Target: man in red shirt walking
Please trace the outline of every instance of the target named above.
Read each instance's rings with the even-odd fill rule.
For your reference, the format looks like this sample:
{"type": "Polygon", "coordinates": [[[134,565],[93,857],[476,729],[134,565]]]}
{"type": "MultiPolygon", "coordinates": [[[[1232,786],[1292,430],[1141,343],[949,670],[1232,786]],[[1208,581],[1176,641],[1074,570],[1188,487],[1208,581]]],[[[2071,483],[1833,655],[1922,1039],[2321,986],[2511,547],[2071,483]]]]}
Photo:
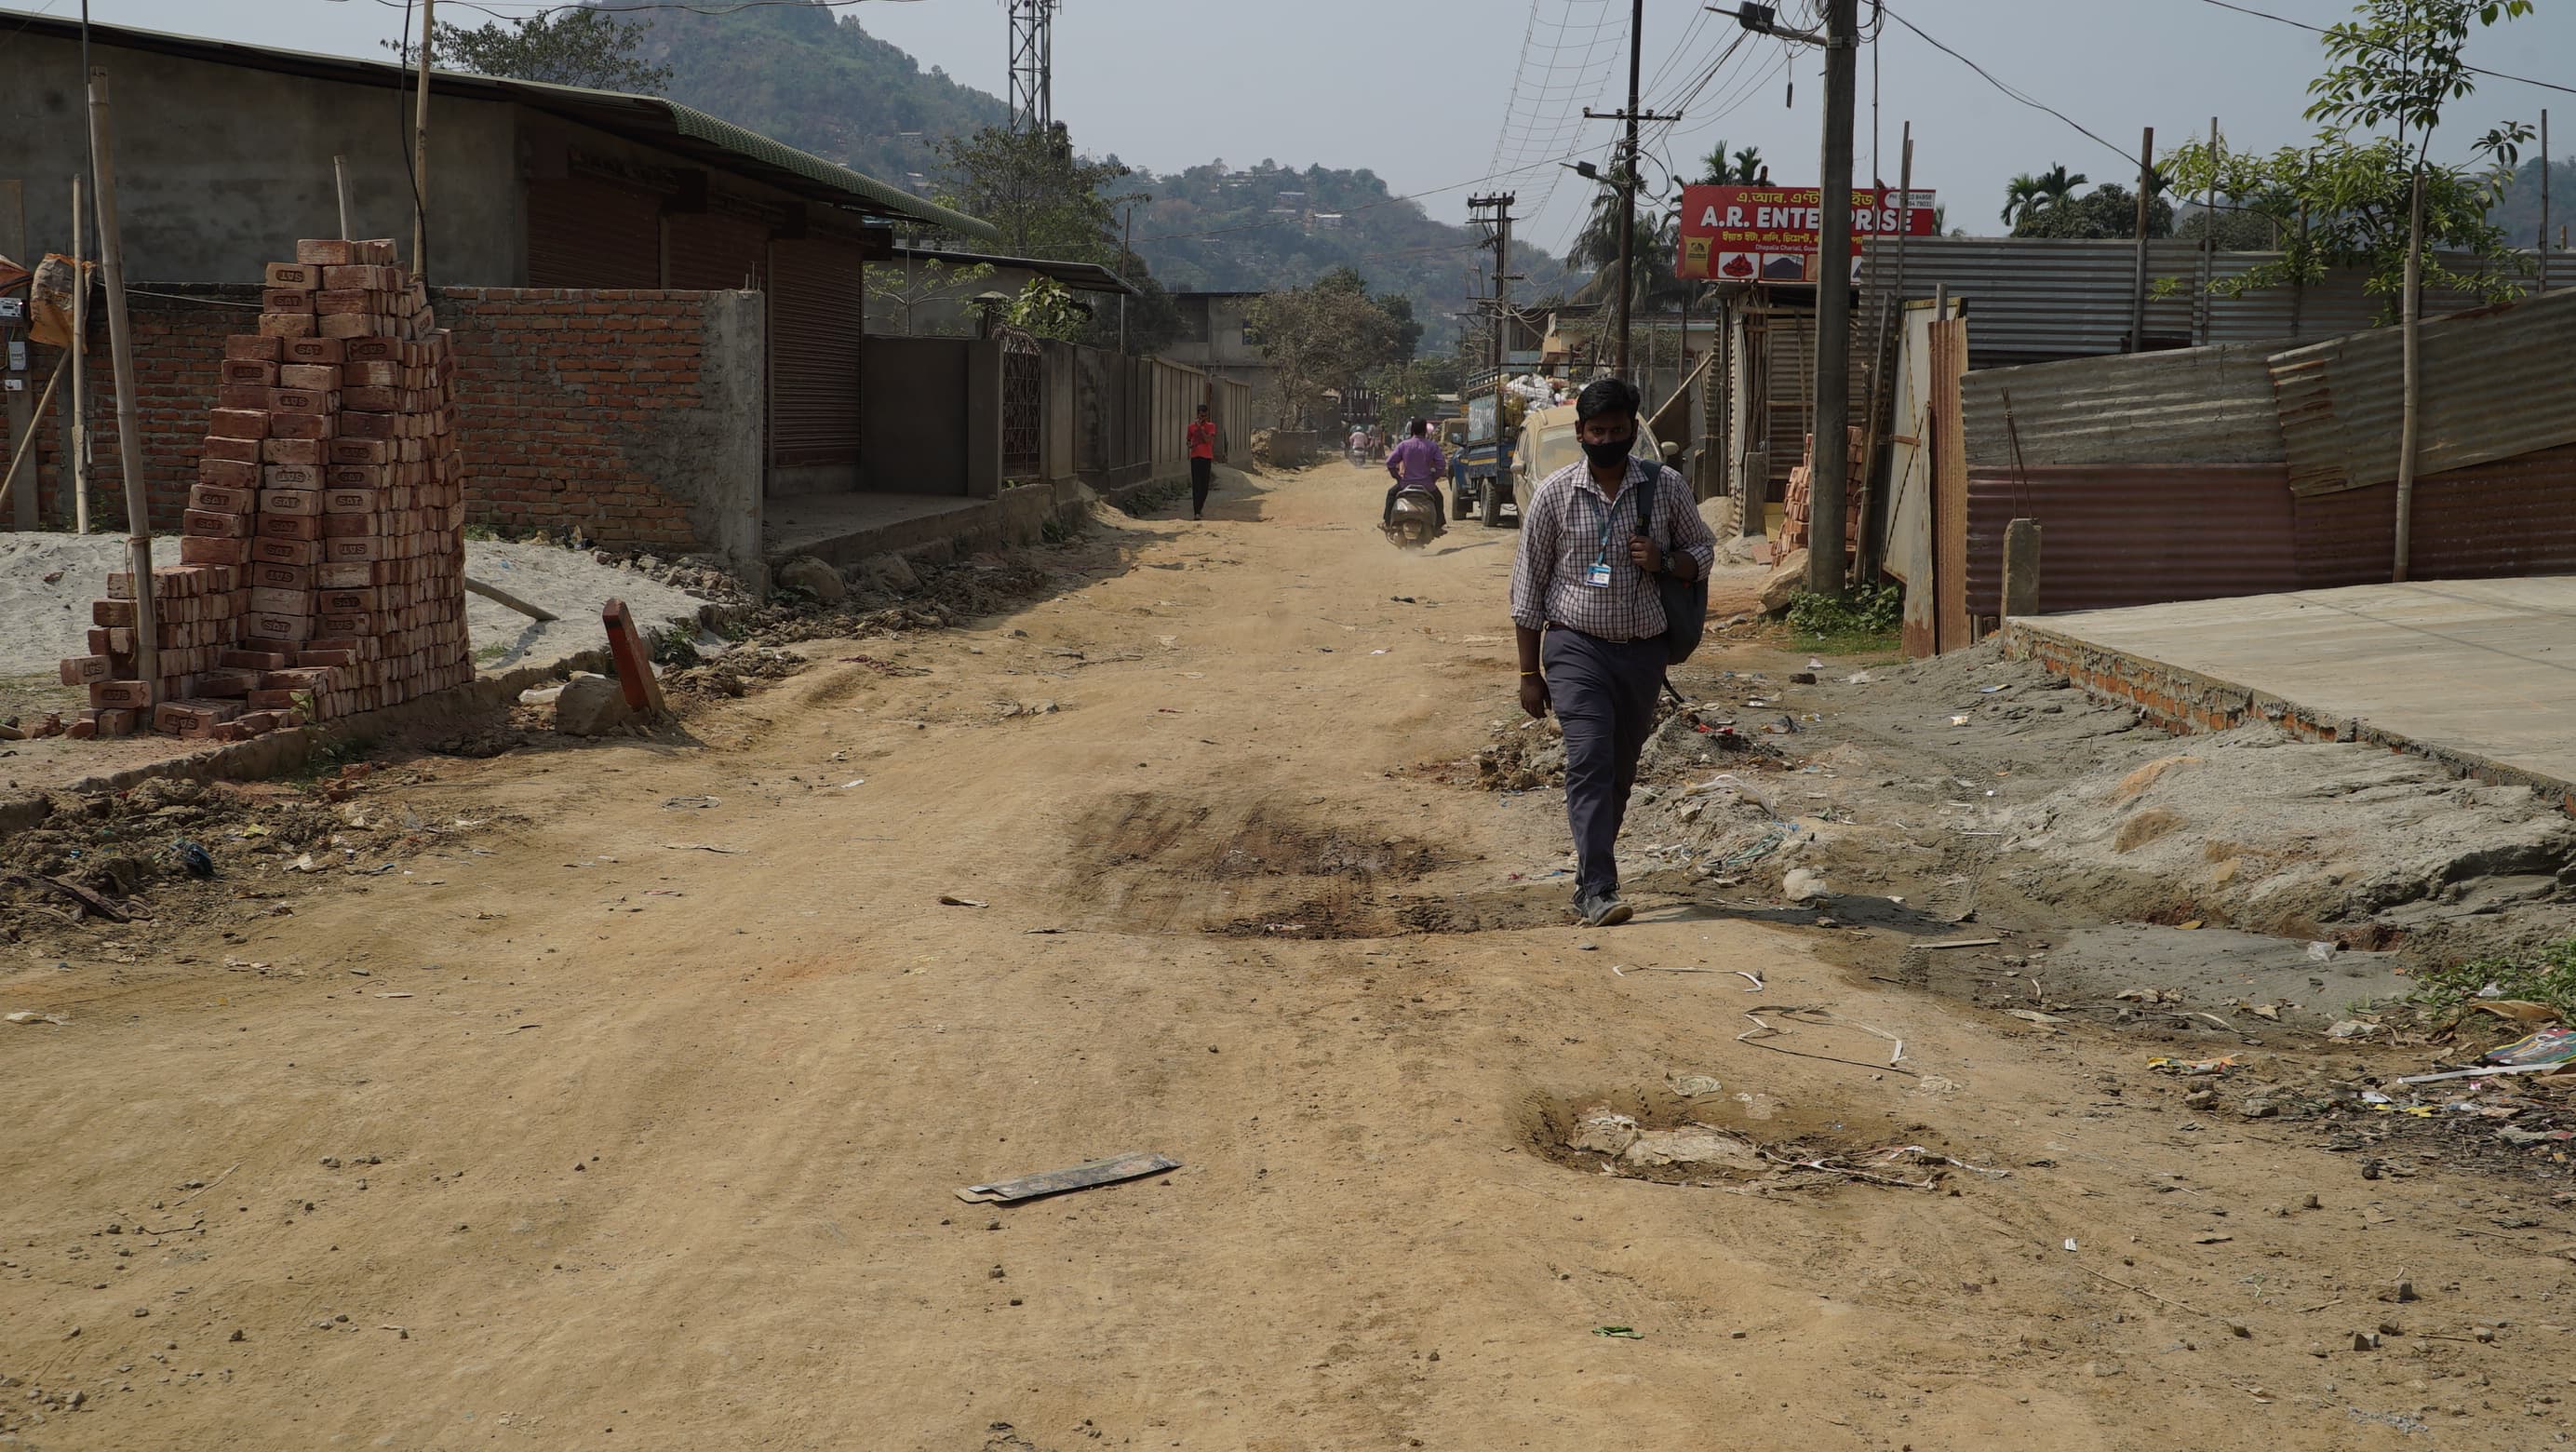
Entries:
{"type": "Polygon", "coordinates": [[[1217,427],[1210,418],[1208,405],[1202,404],[1197,407],[1195,421],[1189,425],[1187,433],[1193,503],[1193,520],[1202,518],[1205,505],[1212,486],[1214,461],[1218,436],[1217,427]]]}

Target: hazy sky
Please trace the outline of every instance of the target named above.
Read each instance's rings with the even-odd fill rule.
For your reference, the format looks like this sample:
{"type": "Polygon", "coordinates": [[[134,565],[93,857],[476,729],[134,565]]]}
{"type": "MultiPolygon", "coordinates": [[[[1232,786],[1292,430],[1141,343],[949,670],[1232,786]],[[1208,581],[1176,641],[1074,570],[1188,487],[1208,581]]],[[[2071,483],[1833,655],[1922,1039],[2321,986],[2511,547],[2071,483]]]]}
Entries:
{"type": "MultiPolygon", "coordinates": [[[[1530,213],[1561,172],[1553,158],[1607,148],[1614,123],[1581,121],[1581,108],[1614,109],[1624,100],[1628,0],[1063,0],[1055,26],[1055,109],[1082,146],[1161,171],[1212,160],[1372,168],[1400,192],[1419,193],[1434,216],[1462,220],[1470,190],[1510,188],[1530,213]],[[1491,182],[1499,164],[1538,166],[1491,182]]],[[[2317,36],[2198,0],[1899,0],[1894,12],[2133,156],[2142,125],[2155,125],[2161,146],[2205,130],[2216,114],[2231,146],[2273,147],[2307,140],[2304,85],[2322,66],[2317,36]]],[[[1953,225],[1993,231],[2007,177],[2060,162],[2099,181],[2133,177],[2136,164],[2043,112],[2019,104],[1890,17],[1878,46],[1860,56],[1859,171],[1870,172],[1872,68],[1877,69],[1879,172],[1895,183],[1899,123],[1915,122],[1917,184],[1939,190],[1953,225]]],[[[1649,109],[1669,109],[1708,74],[1660,151],[1682,167],[1718,139],[1759,146],[1781,182],[1812,182],[1817,169],[1821,59],[1771,41],[1745,44],[1710,74],[1738,27],[1692,0],[1646,0],[1644,68],[1649,109]]],[[[93,19],[316,50],[382,56],[375,43],[401,28],[402,0],[90,0],[93,19]]],[[[1002,0],[864,0],[842,7],[876,33],[977,88],[1006,94],[1007,10],[1002,0]]],[[[2576,86],[2576,3],[2544,0],[2538,13],[2471,42],[2472,64],[2576,86]]],[[[2444,128],[2460,144],[2499,121],[2553,108],[2555,152],[2576,152],[2576,96],[2489,77],[2444,128]]],[[[1580,183],[1562,186],[1520,235],[1559,252],[1572,229],[1580,183]]],[[[2244,0],[2249,7],[2321,26],[2350,14],[2349,0],[2244,0]]],[[[441,16],[464,24],[541,9],[533,0],[441,0],[441,16]]],[[[0,0],[6,8],[76,16],[81,0],[0,0]]],[[[1784,19],[1812,9],[1812,0],[1784,0],[1784,19]]]]}

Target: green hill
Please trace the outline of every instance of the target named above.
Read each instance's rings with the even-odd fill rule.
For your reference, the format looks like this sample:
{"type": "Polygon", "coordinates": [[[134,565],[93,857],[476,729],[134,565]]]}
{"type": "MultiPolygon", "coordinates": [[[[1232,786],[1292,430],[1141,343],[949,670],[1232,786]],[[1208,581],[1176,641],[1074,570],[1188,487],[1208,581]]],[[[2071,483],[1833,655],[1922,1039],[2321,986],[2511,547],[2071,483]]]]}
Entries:
{"type": "MultiPolygon", "coordinates": [[[[922,67],[903,49],[867,33],[856,15],[817,6],[768,5],[709,15],[681,9],[657,11],[641,50],[645,59],[673,70],[664,92],[672,98],[888,181],[927,193],[935,187],[939,163],[930,143],[1008,120],[1004,101],[922,67]]],[[[1357,268],[1374,293],[1407,296],[1425,327],[1424,352],[1446,351],[1454,342],[1472,268],[1489,258],[1472,229],[1433,220],[1415,202],[1390,200],[1385,184],[1369,170],[1287,169],[1268,161],[1245,170],[1214,162],[1162,177],[1139,171],[1118,187],[1150,195],[1135,215],[1136,248],[1170,290],[1257,290],[1302,285],[1341,265],[1357,268]]],[[[1570,287],[1563,266],[1534,248],[1516,248],[1517,294],[1527,299],[1570,287]]],[[[1105,149],[1116,137],[1077,136],[1084,149],[1105,149]]]]}
{"type": "MultiPolygon", "coordinates": [[[[1408,296],[1425,328],[1423,352],[1445,351],[1455,342],[1473,268],[1490,265],[1490,253],[1477,230],[1434,220],[1414,201],[1394,200],[1374,172],[1313,166],[1295,170],[1268,161],[1238,170],[1219,161],[1163,176],[1140,172],[1128,182],[1152,198],[1136,212],[1134,244],[1163,285],[1174,290],[1253,290],[1302,285],[1340,266],[1354,267],[1376,293],[1408,296]]],[[[1529,299],[1571,286],[1563,265],[1534,248],[1515,246],[1516,295],[1529,299]]]]}
{"type": "Polygon", "coordinates": [[[907,51],[866,33],[856,17],[817,6],[776,5],[747,8],[718,16],[677,9],[656,12],[641,53],[674,73],[664,93],[676,100],[885,180],[918,189],[937,163],[929,141],[1006,122],[1009,108],[995,96],[957,83],[935,68],[925,73],[907,51]]]}

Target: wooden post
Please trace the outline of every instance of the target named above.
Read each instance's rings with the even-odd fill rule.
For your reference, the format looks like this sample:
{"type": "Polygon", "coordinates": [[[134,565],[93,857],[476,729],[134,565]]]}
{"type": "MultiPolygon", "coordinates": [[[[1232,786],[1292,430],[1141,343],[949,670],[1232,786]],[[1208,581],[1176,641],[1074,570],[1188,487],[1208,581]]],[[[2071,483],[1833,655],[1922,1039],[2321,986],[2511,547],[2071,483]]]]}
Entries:
{"type": "Polygon", "coordinates": [[[86,373],[89,279],[84,261],[86,231],[84,178],[76,174],[72,179],[72,239],[75,286],[72,319],[70,425],[65,433],[72,487],[75,533],[84,535],[90,531],[90,470],[86,373]]]}
{"type": "Polygon", "coordinates": [[[426,210],[429,182],[426,174],[430,84],[432,57],[434,0],[423,0],[414,130],[414,156],[412,180],[415,191],[415,221],[412,274],[424,280],[428,277],[427,256],[428,236],[426,210]]]}
{"type": "Polygon", "coordinates": [[[2135,213],[2135,237],[2131,326],[2128,353],[2144,352],[2144,332],[2149,286],[2148,236],[2151,216],[2150,182],[2153,174],[2154,127],[2143,128],[2140,156],[2139,188],[2135,213]]]}
{"type": "Polygon", "coordinates": [[[668,714],[664,697],[651,665],[649,652],[626,604],[621,600],[608,600],[603,609],[603,620],[621,692],[629,708],[644,716],[657,717],[668,714]]]}
{"type": "Polygon", "coordinates": [[[2214,273],[2217,171],[2221,144],[2218,117],[2211,117],[2210,139],[2212,177],[2204,196],[2204,232],[2202,240],[2200,273],[2194,299],[2193,324],[2193,342],[2195,346],[2207,345],[2210,322],[2210,287],[2214,273]]]}
{"type": "MultiPolygon", "coordinates": [[[[5,416],[11,449],[15,452],[33,453],[22,447],[32,441],[35,413],[28,390],[33,377],[26,371],[9,371],[6,378],[16,386],[5,391],[5,404],[0,404],[0,416],[5,416]]],[[[0,243],[12,258],[23,259],[28,256],[23,185],[19,180],[0,181],[0,243]]],[[[14,528],[22,531],[35,530],[39,524],[34,489],[30,490],[18,499],[11,517],[14,528]]]]}
{"type": "Polygon", "coordinates": [[[349,198],[344,156],[335,154],[333,162],[340,239],[346,240],[351,237],[349,198]]]}
{"type": "Polygon", "coordinates": [[[2545,108],[2540,111],[2539,132],[2541,159],[2538,276],[2538,291],[2544,293],[2549,289],[2551,267],[2549,225],[2551,198],[2551,161],[2549,151],[2549,114],[2545,108]]]}
{"type": "Polygon", "coordinates": [[[2002,614],[2006,620],[2039,614],[2042,529],[2038,521],[2027,518],[2015,518],[2007,525],[2002,566],[2002,614]]]}
{"type": "MultiPolygon", "coordinates": [[[[27,428],[13,434],[11,441],[12,451],[5,474],[0,476],[0,501],[9,498],[14,484],[24,464],[36,456],[37,442],[33,428],[27,428]]],[[[52,401],[65,369],[66,359],[57,363],[32,411],[40,415],[52,401]]],[[[33,490],[21,497],[32,500],[33,490]]]]}
{"type": "Polygon", "coordinates": [[[160,698],[156,602],[153,597],[148,485],[143,467],[139,417],[136,401],[130,321],[126,303],[120,228],[117,217],[107,70],[101,66],[89,72],[89,113],[92,158],[96,181],[101,262],[106,286],[121,475],[127,513],[129,567],[134,577],[136,660],[148,703],[157,704],[160,698]]]}

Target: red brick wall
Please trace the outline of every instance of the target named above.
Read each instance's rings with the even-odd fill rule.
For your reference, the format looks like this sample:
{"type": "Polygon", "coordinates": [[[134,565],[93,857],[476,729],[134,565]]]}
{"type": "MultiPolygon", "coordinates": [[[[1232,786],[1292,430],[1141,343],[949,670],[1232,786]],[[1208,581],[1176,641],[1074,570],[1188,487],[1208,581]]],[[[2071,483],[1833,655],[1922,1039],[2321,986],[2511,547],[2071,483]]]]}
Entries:
{"type": "Polygon", "coordinates": [[[606,544],[684,552],[697,547],[686,501],[665,492],[630,449],[660,413],[697,407],[706,322],[704,294],[676,290],[437,289],[432,300],[441,322],[454,332],[458,357],[457,406],[469,473],[467,497],[470,522],[514,527],[579,525],[606,544]]]}
{"type": "MultiPolygon", "coordinates": [[[[663,490],[635,448],[661,413],[699,406],[706,295],[697,292],[480,288],[434,290],[433,304],[441,323],[453,331],[459,363],[456,389],[470,523],[519,527],[579,526],[608,545],[685,552],[697,548],[686,501],[663,490]]],[[[190,286],[129,293],[142,454],[155,530],[177,530],[215,393],[224,337],[256,327],[257,288],[190,286]]],[[[101,320],[91,350],[94,528],[123,528],[122,488],[106,329],[101,320]]],[[[40,511],[47,524],[68,523],[71,504],[59,487],[59,432],[52,409],[35,426],[40,454],[21,474],[19,488],[35,473],[40,511]]],[[[58,354],[40,348],[30,364],[37,390],[58,354]]]]}

